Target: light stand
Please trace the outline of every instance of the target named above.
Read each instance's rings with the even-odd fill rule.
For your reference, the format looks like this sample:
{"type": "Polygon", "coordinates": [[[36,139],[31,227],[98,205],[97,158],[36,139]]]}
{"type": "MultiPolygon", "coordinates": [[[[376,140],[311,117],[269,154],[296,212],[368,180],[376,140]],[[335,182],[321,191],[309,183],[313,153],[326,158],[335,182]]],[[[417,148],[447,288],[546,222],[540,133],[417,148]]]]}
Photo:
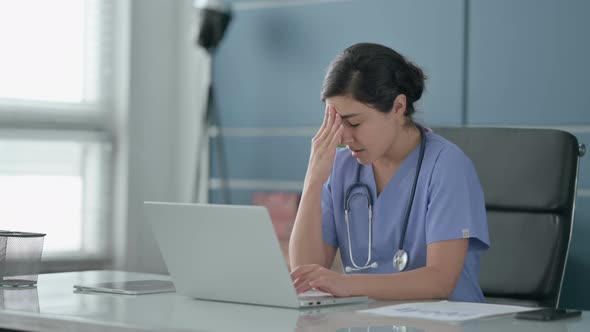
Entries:
{"type": "Polygon", "coordinates": [[[217,127],[216,143],[218,162],[218,173],[221,179],[221,186],[223,197],[223,202],[227,204],[231,204],[231,199],[230,195],[222,134],[220,130],[220,121],[218,111],[216,107],[213,78],[213,68],[214,52],[219,43],[222,39],[224,34],[231,19],[231,12],[229,7],[221,0],[194,0],[194,7],[198,10],[199,20],[199,32],[197,40],[197,44],[205,49],[209,54],[211,66],[206,110],[200,124],[201,128],[201,137],[198,141],[196,166],[194,179],[193,194],[193,201],[197,202],[199,199],[199,192],[201,185],[202,159],[201,161],[204,146],[209,143],[209,128],[213,127],[217,127]]]}

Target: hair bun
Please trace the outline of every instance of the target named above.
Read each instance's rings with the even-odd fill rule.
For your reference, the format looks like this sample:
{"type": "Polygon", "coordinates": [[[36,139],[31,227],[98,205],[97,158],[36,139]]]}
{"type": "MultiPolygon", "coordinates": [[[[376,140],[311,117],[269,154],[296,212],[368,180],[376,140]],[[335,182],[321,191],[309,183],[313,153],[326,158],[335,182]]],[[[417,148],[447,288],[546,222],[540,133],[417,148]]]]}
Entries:
{"type": "Polygon", "coordinates": [[[407,84],[406,88],[408,95],[408,97],[412,103],[420,99],[424,89],[424,84],[426,77],[421,69],[413,64],[413,63],[408,61],[407,64],[408,71],[407,74],[407,81],[406,79],[407,84]]]}

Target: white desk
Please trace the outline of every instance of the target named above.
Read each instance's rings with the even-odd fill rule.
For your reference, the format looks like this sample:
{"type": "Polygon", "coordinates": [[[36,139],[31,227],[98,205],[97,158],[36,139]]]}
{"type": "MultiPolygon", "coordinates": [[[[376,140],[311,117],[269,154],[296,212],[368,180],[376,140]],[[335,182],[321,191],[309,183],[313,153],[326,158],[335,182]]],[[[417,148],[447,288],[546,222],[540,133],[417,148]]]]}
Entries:
{"type": "Polygon", "coordinates": [[[525,331],[555,332],[564,331],[590,332],[590,312],[584,312],[581,318],[550,322],[540,322],[517,320],[512,315],[452,324],[423,320],[412,320],[359,314],[355,310],[385,305],[392,302],[372,302],[368,304],[330,307],[303,311],[299,310],[195,300],[172,293],[166,293],[134,296],[93,293],[74,293],[73,284],[120,280],[155,279],[169,280],[168,276],[110,271],[88,271],[39,275],[38,288],[27,290],[0,290],[0,329],[34,331],[206,331],[333,331],[343,332],[354,331],[376,332],[395,331],[413,332],[422,331],[525,331]]]}

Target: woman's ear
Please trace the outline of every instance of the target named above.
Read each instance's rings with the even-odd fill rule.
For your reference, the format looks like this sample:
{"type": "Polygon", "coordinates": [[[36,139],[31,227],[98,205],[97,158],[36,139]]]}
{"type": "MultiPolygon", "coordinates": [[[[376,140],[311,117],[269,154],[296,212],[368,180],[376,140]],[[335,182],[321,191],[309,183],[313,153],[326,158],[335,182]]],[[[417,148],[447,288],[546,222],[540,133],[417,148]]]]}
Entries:
{"type": "Polygon", "coordinates": [[[393,109],[392,111],[398,115],[405,116],[407,99],[406,98],[405,94],[399,94],[395,99],[393,105],[393,109]]]}

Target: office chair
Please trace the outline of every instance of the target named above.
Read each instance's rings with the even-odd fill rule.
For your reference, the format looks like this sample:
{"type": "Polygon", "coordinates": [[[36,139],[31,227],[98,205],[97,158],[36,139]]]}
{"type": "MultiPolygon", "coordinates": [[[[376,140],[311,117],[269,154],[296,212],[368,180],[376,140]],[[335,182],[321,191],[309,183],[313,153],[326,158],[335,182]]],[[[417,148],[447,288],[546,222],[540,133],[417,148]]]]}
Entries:
{"type": "Polygon", "coordinates": [[[481,256],[480,284],[488,302],[530,306],[554,307],[558,305],[572,231],[579,159],[584,152],[583,147],[572,134],[563,131],[547,129],[481,128],[434,128],[435,132],[459,146],[473,162],[482,185],[485,197],[491,248],[481,256]]]}

